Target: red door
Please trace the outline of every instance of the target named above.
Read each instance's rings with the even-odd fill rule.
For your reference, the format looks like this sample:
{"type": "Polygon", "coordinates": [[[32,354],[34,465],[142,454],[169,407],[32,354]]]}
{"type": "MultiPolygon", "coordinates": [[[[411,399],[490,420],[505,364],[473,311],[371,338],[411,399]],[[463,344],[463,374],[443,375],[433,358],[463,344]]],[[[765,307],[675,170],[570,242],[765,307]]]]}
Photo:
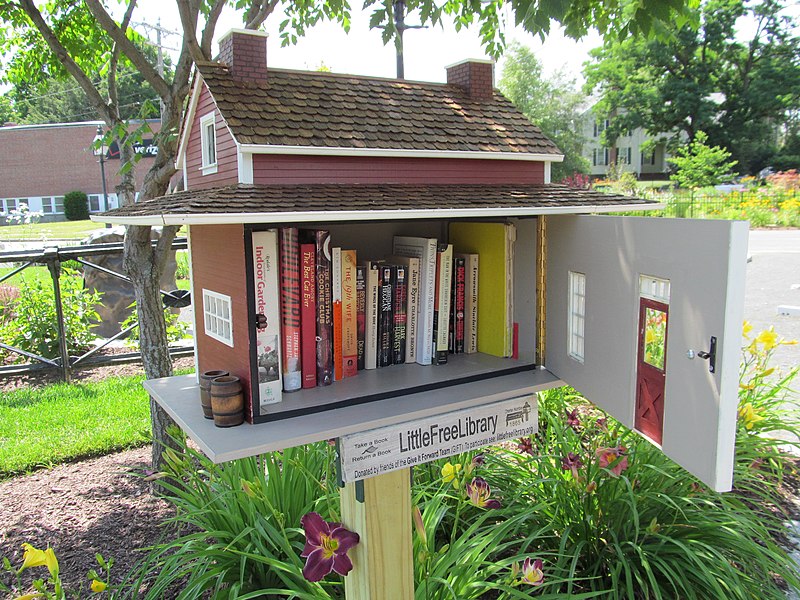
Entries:
{"type": "Polygon", "coordinates": [[[668,305],[648,298],[640,298],[639,328],[636,393],[635,428],[640,432],[658,444],[662,443],[663,429],[667,333],[668,305]]]}

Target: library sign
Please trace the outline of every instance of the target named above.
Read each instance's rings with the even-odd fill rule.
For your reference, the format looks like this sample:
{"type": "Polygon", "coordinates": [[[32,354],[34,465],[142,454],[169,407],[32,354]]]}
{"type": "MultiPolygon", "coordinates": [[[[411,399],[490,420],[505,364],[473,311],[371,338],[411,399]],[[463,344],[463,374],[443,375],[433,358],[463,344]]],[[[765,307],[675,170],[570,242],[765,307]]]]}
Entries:
{"type": "Polygon", "coordinates": [[[340,437],[339,444],[341,475],[344,482],[351,482],[483,447],[500,441],[534,434],[537,428],[537,403],[533,394],[494,403],[340,437]]]}

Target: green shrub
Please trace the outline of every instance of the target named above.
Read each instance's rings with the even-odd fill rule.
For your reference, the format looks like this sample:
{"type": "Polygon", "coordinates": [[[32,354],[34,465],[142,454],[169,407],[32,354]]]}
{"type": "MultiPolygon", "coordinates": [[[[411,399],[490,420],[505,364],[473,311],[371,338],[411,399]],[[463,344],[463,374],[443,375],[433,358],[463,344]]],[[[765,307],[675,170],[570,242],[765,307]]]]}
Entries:
{"type": "Polygon", "coordinates": [[[189,270],[189,255],[187,250],[176,251],[176,279],[183,280],[188,280],[190,275],[189,270]]]}
{"type": "MultiPolygon", "coordinates": [[[[190,324],[179,321],[179,313],[175,313],[169,309],[165,309],[164,315],[166,323],[167,342],[173,342],[180,341],[186,337],[186,333],[190,324]]],[[[125,341],[127,345],[137,350],[139,349],[140,339],[140,330],[137,324],[131,331],[125,341]]],[[[119,326],[123,330],[137,322],[136,302],[127,307],[133,311],[119,326]]]]}
{"type": "Polygon", "coordinates": [[[65,216],[68,221],[77,221],[89,219],[88,197],[83,191],[72,191],[65,194],[64,199],[64,212],[65,216]]]}
{"type": "MultiPolygon", "coordinates": [[[[0,326],[0,338],[4,343],[47,358],[54,358],[60,356],[56,310],[51,282],[40,279],[32,279],[21,282],[18,296],[11,302],[6,310],[10,310],[13,319],[0,326]]],[[[83,286],[83,280],[79,273],[66,269],[62,269],[60,280],[62,305],[68,350],[70,354],[78,354],[88,349],[95,337],[91,330],[99,316],[93,307],[100,301],[101,293],[88,291],[83,286]]]]}

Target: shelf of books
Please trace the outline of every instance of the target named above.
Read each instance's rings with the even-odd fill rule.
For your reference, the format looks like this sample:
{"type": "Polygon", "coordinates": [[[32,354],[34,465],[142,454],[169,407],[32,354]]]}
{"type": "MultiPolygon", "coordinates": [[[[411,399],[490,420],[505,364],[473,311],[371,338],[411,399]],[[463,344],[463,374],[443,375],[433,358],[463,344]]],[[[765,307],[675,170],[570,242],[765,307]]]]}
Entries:
{"type": "Polygon", "coordinates": [[[214,427],[213,421],[204,418],[200,406],[200,391],[193,375],[150,380],[144,383],[146,389],[186,433],[212,461],[219,463],[262,453],[338,437],[344,435],[469,408],[493,402],[527,395],[564,384],[549,372],[539,368],[521,372],[360,404],[344,406],[334,410],[252,425],[247,423],[232,429],[214,427]]]}

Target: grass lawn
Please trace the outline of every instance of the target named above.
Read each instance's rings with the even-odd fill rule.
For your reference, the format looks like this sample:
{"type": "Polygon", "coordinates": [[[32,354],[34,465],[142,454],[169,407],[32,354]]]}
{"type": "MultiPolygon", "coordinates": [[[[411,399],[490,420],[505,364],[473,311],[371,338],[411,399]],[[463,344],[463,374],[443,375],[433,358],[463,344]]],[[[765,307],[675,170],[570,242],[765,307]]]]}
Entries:
{"type": "Polygon", "coordinates": [[[0,478],[84,457],[106,454],[113,451],[142,445],[150,442],[149,398],[142,386],[143,375],[76,384],[57,384],[31,389],[23,388],[0,394],[0,478]]]}
{"type": "Polygon", "coordinates": [[[8,225],[0,227],[0,241],[7,240],[30,240],[53,239],[83,239],[92,231],[104,228],[104,224],[86,220],[81,221],[70,221],[24,225],[8,225]]]}

